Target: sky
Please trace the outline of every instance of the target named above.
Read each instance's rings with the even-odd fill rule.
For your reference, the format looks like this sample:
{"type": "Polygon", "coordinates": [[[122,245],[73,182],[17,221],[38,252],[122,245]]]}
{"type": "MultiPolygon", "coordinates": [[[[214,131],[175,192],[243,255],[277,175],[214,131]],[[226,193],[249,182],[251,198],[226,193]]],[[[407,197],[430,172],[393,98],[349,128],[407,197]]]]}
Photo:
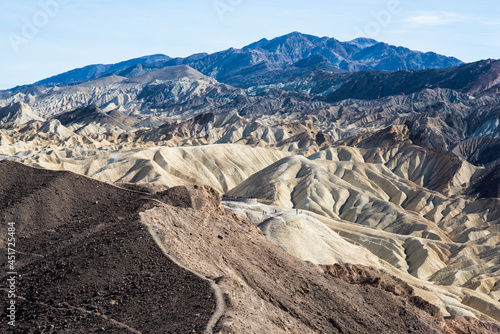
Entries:
{"type": "Polygon", "coordinates": [[[29,84],[62,72],[92,64],[107,64],[151,54],[165,54],[172,57],[181,57],[200,52],[212,53],[232,47],[239,48],[263,38],[271,39],[294,31],[346,41],[359,37],[368,37],[387,43],[425,52],[432,51],[469,62],[490,58],[500,59],[500,2],[489,0],[464,1],[408,0],[187,0],[32,0],[14,1],[0,0],[0,89],[11,88],[18,85],[29,84]]]}

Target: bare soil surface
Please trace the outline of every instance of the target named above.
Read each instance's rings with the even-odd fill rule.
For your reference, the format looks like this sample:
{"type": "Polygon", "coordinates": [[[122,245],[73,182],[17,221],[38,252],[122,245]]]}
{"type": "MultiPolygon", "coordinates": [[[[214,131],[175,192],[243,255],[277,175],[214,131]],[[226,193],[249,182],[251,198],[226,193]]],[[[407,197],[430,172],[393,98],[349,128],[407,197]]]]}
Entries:
{"type": "MultiPolygon", "coordinates": [[[[143,194],[125,190],[68,172],[56,172],[30,168],[16,163],[4,161],[0,163],[0,219],[2,223],[0,253],[3,269],[6,258],[5,238],[6,234],[6,222],[16,222],[16,248],[17,254],[16,269],[18,273],[17,325],[11,333],[90,333],[94,332],[111,333],[143,332],[148,333],[182,333],[203,332],[216,307],[214,295],[209,283],[172,263],[157,246],[145,227],[140,223],[138,213],[157,204],[143,194]]],[[[7,328],[5,309],[6,295],[3,291],[1,312],[2,328],[7,328]]],[[[1,271],[1,287],[5,292],[6,282],[5,269],[1,271]]]]}

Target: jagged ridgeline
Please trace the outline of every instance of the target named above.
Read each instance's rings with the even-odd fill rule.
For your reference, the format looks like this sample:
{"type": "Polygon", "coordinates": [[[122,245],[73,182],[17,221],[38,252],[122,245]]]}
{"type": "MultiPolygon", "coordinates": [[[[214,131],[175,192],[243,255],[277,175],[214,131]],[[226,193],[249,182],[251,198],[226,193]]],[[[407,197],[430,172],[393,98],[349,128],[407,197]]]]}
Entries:
{"type": "Polygon", "coordinates": [[[486,60],[465,64],[454,58],[397,47],[365,38],[345,42],[296,33],[271,40],[264,39],[243,48],[173,59],[163,55],[148,56],[110,65],[92,65],[48,78],[37,83],[0,92],[0,160],[0,165],[3,202],[15,205],[1,208],[2,218],[19,221],[30,259],[20,271],[26,278],[23,301],[25,328],[46,323],[62,331],[81,331],[80,322],[88,320],[94,328],[159,333],[171,322],[173,329],[212,330],[227,333],[245,333],[249,328],[262,333],[336,332],[371,333],[499,333],[500,308],[500,60],[486,60]],[[182,287],[184,308],[156,307],[173,297],[156,280],[182,287]],[[151,314],[133,311],[146,281],[158,296],[145,301],[151,314]],[[134,254],[146,246],[146,271],[127,268],[139,265],[134,254]],[[64,301],[55,297],[64,279],[79,288],[65,291],[64,301]],[[77,284],[79,278],[100,277],[91,290],[77,284]],[[124,260],[128,265],[107,267],[106,253],[114,261],[124,260]],[[95,259],[87,245],[93,245],[102,256],[95,259]],[[44,238],[58,245],[56,249],[43,243],[44,238]],[[116,255],[119,248],[128,255],[116,255]],[[32,315],[42,314],[40,322],[32,315]]]}

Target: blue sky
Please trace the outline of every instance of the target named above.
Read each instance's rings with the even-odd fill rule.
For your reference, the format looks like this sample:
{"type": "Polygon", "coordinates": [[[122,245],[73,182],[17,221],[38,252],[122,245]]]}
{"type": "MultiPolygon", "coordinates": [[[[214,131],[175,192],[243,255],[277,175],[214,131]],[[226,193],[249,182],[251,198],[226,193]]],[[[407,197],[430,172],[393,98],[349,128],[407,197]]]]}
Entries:
{"type": "Polygon", "coordinates": [[[112,63],[149,54],[163,53],[172,57],[188,55],[199,52],[213,52],[233,47],[241,47],[264,37],[269,39],[295,31],[321,36],[329,36],[344,41],[363,36],[421,51],[433,51],[458,58],[467,62],[490,58],[500,58],[500,3],[495,1],[377,0],[267,0],[193,0],[175,1],[145,0],[141,1],[121,0],[25,0],[21,1],[2,1],[0,13],[0,90],[26,84],[75,68],[97,63],[112,63]]]}

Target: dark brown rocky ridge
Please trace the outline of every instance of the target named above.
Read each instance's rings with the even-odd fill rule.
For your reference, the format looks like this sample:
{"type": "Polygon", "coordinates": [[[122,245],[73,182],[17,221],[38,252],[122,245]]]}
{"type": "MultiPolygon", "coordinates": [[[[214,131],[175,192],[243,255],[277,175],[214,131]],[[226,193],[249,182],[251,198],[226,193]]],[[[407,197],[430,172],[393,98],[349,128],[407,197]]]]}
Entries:
{"type": "MultiPolygon", "coordinates": [[[[67,333],[88,333],[92,332],[123,333],[126,326],[141,332],[158,333],[202,332],[215,309],[215,300],[209,284],[174,264],[164,256],[138,218],[138,212],[155,205],[151,198],[143,193],[132,192],[67,172],[55,172],[30,168],[16,163],[4,161],[0,163],[0,215],[2,235],[2,264],[6,256],[4,237],[6,233],[6,222],[15,222],[17,243],[18,301],[17,325],[12,333],[40,333],[52,330],[67,333]]],[[[5,272],[2,272],[2,291],[5,287],[5,272]]],[[[2,319],[5,319],[5,308],[2,306],[2,319]]]]}

